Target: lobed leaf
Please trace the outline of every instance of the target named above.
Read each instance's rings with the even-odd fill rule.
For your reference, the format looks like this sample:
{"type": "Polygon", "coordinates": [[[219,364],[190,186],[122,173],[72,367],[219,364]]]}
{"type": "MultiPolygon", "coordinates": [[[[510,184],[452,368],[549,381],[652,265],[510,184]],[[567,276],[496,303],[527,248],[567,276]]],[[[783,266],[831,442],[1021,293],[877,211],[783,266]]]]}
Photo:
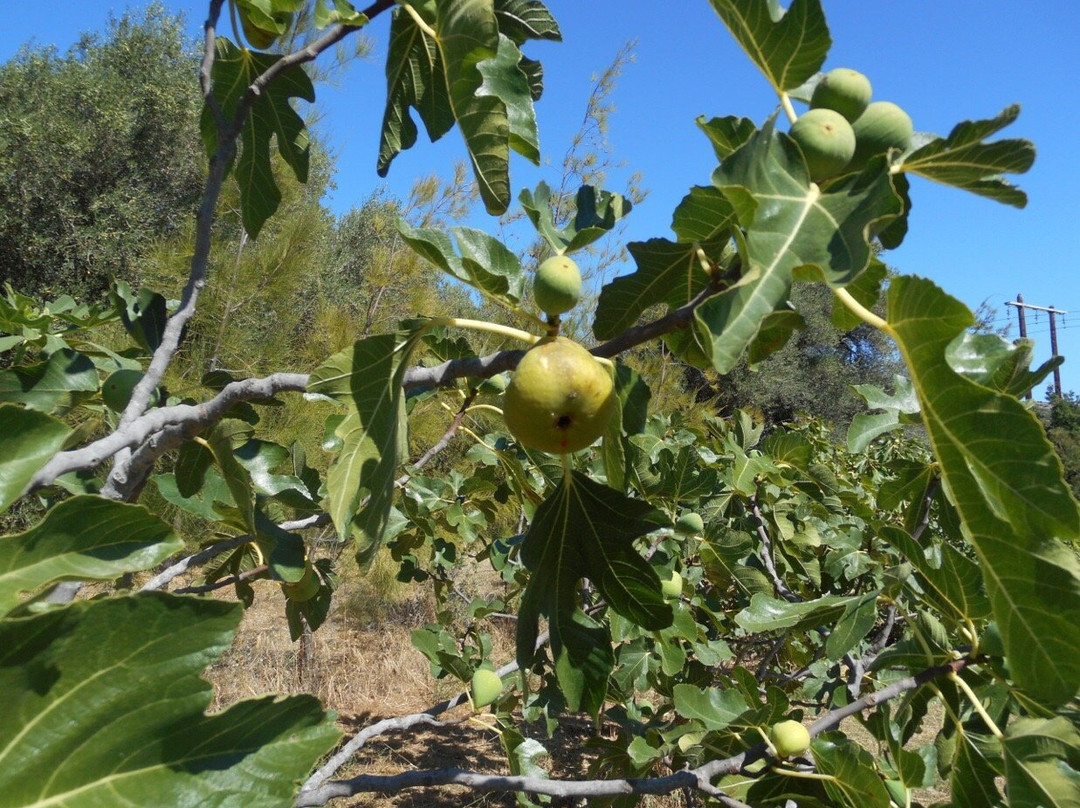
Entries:
{"type": "Polygon", "coordinates": [[[819,71],[832,44],[831,38],[819,0],[794,0],[786,11],[781,8],[776,0],[709,0],[712,5],[738,43],[763,73],[778,93],[797,88],[819,71]]]}
{"type": "Polygon", "coordinates": [[[1023,173],[1030,169],[1035,159],[1035,148],[1028,140],[1008,139],[985,144],[984,139],[1015,121],[1019,114],[1020,106],[1014,105],[1004,109],[996,118],[974,121],[967,121],[957,124],[947,138],[935,138],[905,157],[900,167],[903,171],[915,174],[1020,208],[1026,207],[1027,195],[1000,177],[1005,173],[1023,173]]]}
{"type": "Polygon", "coordinates": [[[614,661],[609,630],[578,608],[577,583],[587,577],[616,612],[648,630],[659,630],[671,624],[672,607],[664,601],[656,572],[633,547],[633,540],[662,526],[668,520],[645,501],[630,498],[575,471],[539,505],[522,545],[521,558],[531,575],[520,607],[517,638],[517,659],[523,671],[530,668],[534,659],[539,616],[547,615],[557,678],[571,709],[597,714],[602,706],[614,661]]]}
{"type": "Polygon", "coordinates": [[[846,286],[868,267],[873,254],[868,239],[874,230],[901,212],[900,202],[886,173],[874,170],[848,177],[828,186],[824,192],[812,182],[798,146],[771,121],[714,171],[713,181],[731,203],[745,232],[737,239],[743,266],[743,278],[736,284],[695,309],[694,326],[698,343],[706,350],[716,371],[728,373],[757,335],[764,319],[786,303],[796,269],[815,268],[831,285],[846,286]]]}
{"type": "MultiPolygon", "coordinates": [[[[245,229],[252,238],[256,238],[265,222],[277,209],[282,197],[273,176],[270,140],[275,139],[279,153],[301,183],[306,183],[309,163],[309,138],[304,121],[294,108],[292,99],[297,98],[310,102],[315,100],[314,86],[301,65],[292,65],[284,70],[256,93],[240,131],[241,150],[235,168],[241,199],[241,217],[245,229]]],[[[248,91],[258,78],[283,57],[278,55],[261,53],[238,47],[220,36],[216,42],[216,54],[212,76],[214,95],[227,121],[231,123],[248,91]]],[[[201,131],[208,155],[213,156],[219,147],[220,134],[209,106],[204,106],[201,121],[201,131]]]]}
{"type": "Polygon", "coordinates": [[[928,280],[902,276],[890,284],[887,320],[907,365],[921,404],[922,417],[941,468],[944,487],[962,520],[965,535],[976,550],[995,617],[999,625],[1016,682],[1037,698],[1055,705],[1071,699],[1080,687],[1080,659],[1074,650],[1080,646],[1080,563],[1063,541],[1074,541],[1080,533],[1080,511],[1064,480],[1061,464],[1036,417],[1015,398],[981,385],[956,372],[945,359],[949,344],[974,322],[971,312],[928,280]]]}

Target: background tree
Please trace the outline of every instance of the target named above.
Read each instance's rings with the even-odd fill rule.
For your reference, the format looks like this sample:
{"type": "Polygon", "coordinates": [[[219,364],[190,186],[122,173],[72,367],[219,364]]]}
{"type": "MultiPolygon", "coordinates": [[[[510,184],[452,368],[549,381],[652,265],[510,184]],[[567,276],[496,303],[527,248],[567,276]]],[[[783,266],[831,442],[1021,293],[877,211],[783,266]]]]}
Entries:
{"type": "Polygon", "coordinates": [[[199,64],[195,44],[186,38],[184,20],[155,3],[140,15],[131,11],[112,21],[105,36],[86,35],[68,53],[59,56],[53,49],[28,47],[0,68],[0,258],[5,280],[24,293],[38,295],[67,293],[86,300],[101,297],[116,276],[138,285],[141,260],[152,243],[188,231],[205,172],[197,131],[202,101],[190,79],[199,64]]]}

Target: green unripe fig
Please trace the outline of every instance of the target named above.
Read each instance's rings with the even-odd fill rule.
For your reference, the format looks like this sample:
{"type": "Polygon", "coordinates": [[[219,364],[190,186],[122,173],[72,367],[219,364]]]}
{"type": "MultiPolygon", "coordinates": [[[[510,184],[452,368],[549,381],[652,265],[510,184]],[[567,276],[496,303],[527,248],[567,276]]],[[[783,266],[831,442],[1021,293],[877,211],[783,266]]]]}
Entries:
{"type": "Polygon", "coordinates": [[[856,140],[852,125],[839,113],[830,109],[810,109],[798,118],[789,131],[790,136],[798,143],[807,163],[811,180],[817,182],[836,175],[847,166],[855,152],[856,140]]]}
{"type": "Polygon", "coordinates": [[[508,380],[505,374],[497,374],[485,380],[478,386],[478,392],[483,394],[498,395],[503,393],[507,388],[508,380]]]}
{"type": "Polygon", "coordinates": [[[680,515],[677,519],[675,525],[675,531],[679,533],[690,535],[701,535],[704,531],[704,525],[702,517],[698,514],[693,512],[688,512],[680,515]]]}
{"type": "Polygon", "coordinates": [[[893,148],[903,151],[909,147],[914,134],[913,124],[909,115],[901,108],[892,102],[878,101],[870,104],[860,117],[852,123],[856,142],[855,152],[850,167],[861,170],[872,157],[882,154],[893,148]]]}
{"type": "Polygon", "coordinates": [[[589,446],[601,436],[606,429],[616,404],[612,374],[582,346],[564,337],[545,338],[526,352],[512,376],[503,398],[504,419],[511,434],[524,446],[546,452],[560,454],[574,452],[589,446]]]}
{"type": "Polygon", "coordinates": [[[769,733],[769,737],[778,757],[784,759],[803,754],[809,749],[811,740],[808,730],[799,722],[792,720],[784,720],[772,726],[769,733]]]}
{"type": "Polygon", "coordinates": [[[297,582],[282,582],[283,593],[290,599],[299,602],[305,602],[315,597],[318,593],[321,586],[321,582],[313,566],[307,562],[303,574],[297,582]]]}
{"type": "Polygon", "coordinates": [[[867,77],[860,72],[847,68],[838,68],[827,72],[815,88],[811,98],[810,107],[816,109],[830,109],[839,113],[850,122],[856,120],[869,105],[872,94],[872,87],[867,77]]]}
{"type": "Polygon", "coordinates": [[[101,394],[103,402],[107,407],[115,412],[120,413],[127,407],[134,389],[143,377],[143,373],[137,370],[122,368],[110,374],[102,385],[101,394]]]}
{"type": "Polygon", "coordinates": [[[533,285],[533,297],[538,307],[548,315],[557,316],[573,308],[580,299],[582,280],[579,268],[575,262],[567,256],[557,255],[549,258],[540,264],[535,274],[533,285]]]}
{"type": "Polygon", "coordinates": [[[476,670],[472,675],[470,687],[470,694],[474,708],[479,709],[491,704],[502,694],[502,680],[495,671],[482,668],[476,670]]]}
{"type": "Polygon", "coordinates": [[[678,598],[682,593],[683,583],[683,579],[681,575],[678,571],[672,571],[671,575],[667,578],[661,580],[661,589],[662,593],[665,598],[678,598]]]}

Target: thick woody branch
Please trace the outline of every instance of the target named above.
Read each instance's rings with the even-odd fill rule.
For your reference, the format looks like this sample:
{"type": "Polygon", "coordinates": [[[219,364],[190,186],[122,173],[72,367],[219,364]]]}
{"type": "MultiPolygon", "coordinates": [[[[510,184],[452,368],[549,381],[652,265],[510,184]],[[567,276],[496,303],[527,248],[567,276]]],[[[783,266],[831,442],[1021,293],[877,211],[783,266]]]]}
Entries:
{"type": "Polygon", "coordinates": [[[242,380],[228,384],[212,399],[197,405],[178,405],[153,409],[107,436],[82,448],[60,453],[52,458],[33,478],[27,488],[27,493],[53,483],[59,476],[72,471],[93,468],[125,449],[143,445],[157,435],[171,429],[179,431],[186,438],[197,434],[221,419],[231,406],[242,401],[268,399],[281,392],[306,390],[308,374],[277,373],[267,377],[242,380]]]}

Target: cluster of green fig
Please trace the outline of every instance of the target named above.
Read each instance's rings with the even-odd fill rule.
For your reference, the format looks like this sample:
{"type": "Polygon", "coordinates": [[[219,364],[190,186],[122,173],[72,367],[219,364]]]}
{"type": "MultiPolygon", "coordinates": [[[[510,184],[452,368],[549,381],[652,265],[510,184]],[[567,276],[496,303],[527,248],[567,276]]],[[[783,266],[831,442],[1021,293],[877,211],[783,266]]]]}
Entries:
{"type": "Polygon", "coordinates": [[[558,317],[573,308],[579,302],[582,286],[581,273],[576,263],[566,255],[556,255],[541,263],[534,276],[532,290],[534,301],[553,325],[552,332],[528,350],[518,365],[504,393],[503,404],[504,419],[511,434],[524,446],[553,454],[566,454],[580,450],[592,444],[604,433],[615,407],[614,383],[611,371],[581,345],[557,334],[558,317]]]}
{"type": "Polygon", "coordinates": [[[871,101],[872,87],[867,77],[858,71],[846,68],[837,68],[826,73],[816,86],[811,97],[810,108],[792,124],[789,133],[799,146],[806,160],[811,180],[818,182],[846,173],[862,170],[871,158],[894,149],[906,150],[910,145],[914,132],[911,118],[902,108],[889,101],[871,101]]]}

